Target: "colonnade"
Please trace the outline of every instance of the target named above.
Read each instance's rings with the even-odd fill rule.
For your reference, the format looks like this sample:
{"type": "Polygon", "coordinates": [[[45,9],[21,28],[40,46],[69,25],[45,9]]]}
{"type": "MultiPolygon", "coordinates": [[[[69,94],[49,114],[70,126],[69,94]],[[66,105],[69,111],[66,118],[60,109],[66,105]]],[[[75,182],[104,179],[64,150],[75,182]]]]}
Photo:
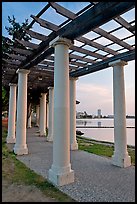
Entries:
{"type": "MultiPolygon", "coordinates": [[[[49,46],[53,46],[55,51],[54,74],[54,88],[49,86],[49,99],[48,128],[48,132],[47,141],[53,142],[53,162],[49,170],[49,174],[48,179],[53,183],[60,186],[74,182],[74,172],[71,167],[70,158],[70,150],[77,150],[78,146],[76,138],[76,82],[77,78],[69,78],[69,48],[72,43],[70,40],[63,38],[58,37],[51,41],[49,46]]],[[[126,129],[125,95],[124,78],[124,66],[126,63],[120,60],[110,62],[109,66],[113,66],[113,80],[114,114],[114,145],[115,149],[114,154],[112,158],[112,164],[122,167],[126,167],[131,165],[131,160],[127,152],[126,129]]],[[[18,155],[28,154],[28,148],[26,142],[26,129],[27,107],[27,77],[30,70],[20,69],[17,70],[18,76],[18,87],[17,110],[17,122],[16,119],[16,84],[10,84],[9,110],[8,123],[8,130],[7,143],[15,143],[14,148],[14,153],[18,155]],[[16,129],[16,137],[15,134],[15,127],[16,129]]],[[[40,136],[45,135],[46,127],[46,101],[47,93],[41,93],[40,104],[36,106],[36,124],[39,128],[40,136]]],[[[29,127],[31,127],[31,118],[29,118],[29,127]]]]}

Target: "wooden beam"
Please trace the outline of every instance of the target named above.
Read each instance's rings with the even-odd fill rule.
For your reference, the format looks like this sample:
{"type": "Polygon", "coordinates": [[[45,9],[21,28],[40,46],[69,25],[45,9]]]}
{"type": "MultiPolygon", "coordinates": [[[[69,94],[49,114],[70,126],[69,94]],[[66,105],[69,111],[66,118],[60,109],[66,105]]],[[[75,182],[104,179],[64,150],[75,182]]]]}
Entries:
{"type": "Polygon", "coordinates": [[[81,42],[94,47],[98,49],[99,50],[101,50],[113,55],[120,54],[118,52],[111,49],[107,47],[105,47],[102,45],[96,42],[90,40],[84,37],[80,37],[76,39],[81,42]]]}
{"type": "Polygon", "coordinates": [[[52,7],[56,10],[56,12],[68,18],[69,16],[70,19],[74,19],[76,16],[74,13],[65,8],[54,2],[49,2],[52,7]]]}
{"type": "Polygon", "coordinates": [[[88,58],[82,57],[74,54],[70,54],[69,57],[71,59],[75,59],[83,61],[83,62],[94,63],[94,61],[88,58]]]}
{"type": "Polygon", "coordinates": [[[37,16],[31,15],[32,18],[43,27],[51,30],[57,31],[58,30],[58,26],[56,26],[56,25],[52,23],[47,21],[40,18],[35,17],[37,16]]]}
{"type": "Polygon", "coordinates": [[[119,54],[109,58],[103,61],[95,63],[96,64],[86,66],[85,68],[82,68],[78,70],[71,72],[70,71],[70,76],[73,77],[77,77],[86,75],[97,71],[102,70],[106,68],[110,67],[109,64],[110,62],[120,59],[124,61],[130,61],[135,59],[135,50],[131,50],[133,51],[128,51],[124,53],[119,54]]]}
{"type": "Polygon", "coordinates": [[[134,34],[135,34],[134,30],[131,29],[132,25],[131,27],[130,23],[128,23],[125,19],[120,16],[119,16],[114,19],[114,20],[124,27],[129,31],[133,33],[134,34]]]}
{"type": "Polygon", "coordinates": [[[20,65],[22,63],[20,61],[16,61],[7,59],[3,59],[6,63],[14,65],[20,65]]]}
{"type": "Polygon", "coordinates": [[[43,41],[47,40],[48,37],[40,33],[35,32],[31,30],[26,30],[24,29],[27,34],[28,34],[33,38],[43,41]]]}
{"type": "MultiPolygon", "coordinates": [[[[104,51],[114,55],[119,53],[109,48],[106,48],[102,45],[98,43],[92,41],[84,37],[79,37],[75,39],[86,44],[94,47],[98,49],[100,49],[104,51]]],[[[63,8],[63,7],[59,5],[54,2],[50,2],[51,5],[54,9],[55,7],[55,9],[58,13],[62,14],[67,17],[71,19],[72,20],[74,20],[77,16],[78,15],[74,13],[65,8],[63,8]]]]}
{"type": "MultiPolygon", "coordinates": [[[[49,28],[49,24],[50,25],[50,29],[53,31],[56,31],[60,29],[60,27],[55,25],[55,24],[49,22],[42,19],[40,19],[38,20],[37,18],[37,22],[40,22],[42,20],[43,25],[45,28],[49,28]]],[[[84,49],[82,51],[82,48],[78,48],[75,46],[71,46],[70,49],[76,50],[74,49],[79,49],[79,53],[80,52],[84,51],[85,54],[85,52],[89,54],[87,55],[93,56],[100,59],[101,57],[101,59],[105,58],[101,55],[90,51],[89,52],[84,49]]],[[[88,45],[92,45],[93,47],[93,44],[97,44],[93,42],[83,37],[82,39],[82,37],[78,40],[80,41],[84,42],[83,41],[87,43],[88,45]]],[[[114,54],[115,51],[113,51],[113,55],[114,54]]],[[[66,9],[65,9],[65,10],[69,11],[66,9]]],[[[106,49],[109,50],[109,49],[110,48],[106,49]]],[[[117,53],[115,53],[115,54],[119,54],[117,53]]]]}
{"type": "Polygon", "coordinates": [[[59,36],[65,37],[72,40],[83,35],[88,32],[98,27],[112,19],[121,14],[129,10],[134,7],[135,3],[136,2],[129,1],[131,2],[100,2],[81,15],[79,16],[71,22],[69,23],[61,29],[58,33],[59,36]]]}
{"type": "Polygon", "coordinates": [[[23,68],[29,68],[35,65],[41,61],[45,59],[45,57],[49,55],[50,52],[52,54],[54,50],[50,48],[48,50],[49,44],[49,42],[59,35],[60,36],[65,37],[70,39],[74,39],[81,36],[81,35],[85,34],[89,31],[94,29],[99,26],[113,18],[123,13],[133,7],[134,7],[134,2],[100,2],[92,8],[88,10],[84,13],[79,16],[75,19],[56,32],[53,32],[49,35],[47,40],[42,42],[37,50],[25,61],[21,64],[22,69],[23,68]],[[27,66],[25,65],[29,62],[30,62],[27,66]],[[35,61],[34,59],[32,63],[32,58],[33,60],[35,57],[35,61]],[[44,51],[41,55],[39,54],[44,51]],[[43,50],[48,49],[45,51],[43,50]]]}
{"type": "Polygon", "coordinates": [[[92,56],[99,59],[105,59],[105,57],[99,54],[88,50],[80,47],[75,46],[71,46],[71,49],[78,52],[86,54],[90,56],[92,56]]]}
{"type": "Polygon", "coordinates": [[[39,45],[32,43],[28,41],[15,39],[16,41],[26,47],[32,48],[33,49],[37,49],[39,45]]]}
{"type": "MultiPolygon", "coordinates": [[[[84,63],[71,61],[71,59],[74,59],[69,57],[70,59],[69,63],[72,65],[81,66],[79,67],[83,66],[82,67],[88,63],[84,63]]],[[[49,56],[48,59],[53,61],[54,64],[54,57],[53,56],[49,56]]],[[[45,60],[40,63],[46,62],[45,63],[47,62],[48,63],[48,61],[46,61],[46,58],[45,60]]]]}
{"type": "Polygon", "coordinates": [[[11,49],[19,54],[24,55],[31,55],[33,52],[29,50],[22,49],[18,48],[13,48],[11,49]]]}
{"type": "Polygon", "coordinates": [[[101,35],[101,36],[106,38],[124,47],[129,50],[133,50],[134,48],[133,49],[130,45],[123,41],[111,34],[110,34],[104,30],[100,28],[96,28],[95,30],[94,28],[94,32],[96,32],[96,33],[101,35]]]}
{"type": "Polygon", "coordinates": [[[26,59],[26,57],[24,56],[12,54],[8,54],[7,52],[7,55],[13,59],[16,59],[21,61],[26,59]]]}

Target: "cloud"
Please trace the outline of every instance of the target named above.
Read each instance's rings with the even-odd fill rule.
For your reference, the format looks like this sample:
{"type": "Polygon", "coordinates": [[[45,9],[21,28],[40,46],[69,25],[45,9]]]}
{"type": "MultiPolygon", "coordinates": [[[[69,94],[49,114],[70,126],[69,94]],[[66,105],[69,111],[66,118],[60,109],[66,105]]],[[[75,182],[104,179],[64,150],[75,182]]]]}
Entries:
{"type": "Polygon", "coordinates": [[[77,105],[77,111],[84,111],[84,110],[88,112],[88,114],[95,114],[97,113],[97,109],[102,109],[102,114],[111,114],[112,112],[112,90],[108,87],[98,85],[94,84],[88,84],[90,83],[85,84],[83,83],[79,83],[77,87],[76,92],[77,100],[81,101],[79,105],[77,105]]]}

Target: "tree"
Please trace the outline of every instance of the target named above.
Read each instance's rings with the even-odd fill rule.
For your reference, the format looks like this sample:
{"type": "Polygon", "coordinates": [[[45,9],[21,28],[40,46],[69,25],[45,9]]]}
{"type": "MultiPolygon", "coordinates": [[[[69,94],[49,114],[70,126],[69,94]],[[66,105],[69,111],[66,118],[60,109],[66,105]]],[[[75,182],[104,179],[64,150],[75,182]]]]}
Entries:
{"type": "Polygon", "coordinates": [[[8,109],[8,99],[9,101],[8,97],[8,93],[4,87],[2,85],[2,111],[4,111],[8,109]]]}
{"type": "MultiPolygon", "coordinates": [[[[26,21],[21,24],[17,23],[13,14],[12,19],[9,15],[8,18],[8,20],[11,25],[9,27],[5,27],[5,28],[10,36],[11,36],[11,39],[7,37],[2,36],[2,58],[8,59],[10,57],[6,54],[13,52],[12,49],[12,47],[16,47],[21,48],[25,46],[18,44],[15,39],[22,39],[26,41],[30,40],[31,39],[27,33],[23,30],[26,29],[28,26],[28,19],[26,19],[24,20],[26,21]]],[[[8,85],[5,87],[6,86],[2,86],[2,110],[7,110],[8,108],[8,102],[9,92],[7,88],[6,88],[8,85]]],[[[2,69],[2,75],[4,79],[4,73],[2,69]]],[[[5,63],[4,59],[3,61],[3,65],[5,63]]]]}
{"type": "Polygon", "coordinates": [[[5,27],[5,28],[8,32],[9,35],[12,36],[12,40],[18,39],[22,39],[21,38],[26,41],[30,40],[31,39],[27,33],[26,34],[25,30],[28,26],[28,19],[25,19],[25,23],[24,21],[21,26],[18,22],[17,23],[15,18],[13,14],[12,18],[11,20],[10,16],[8,16],[8,20],[11,25],[10,27],[5,27]]]}
{"type": "Polygon", "coordinates": [[[6,25],[5,28],[7,31],[10,37],[11,35],[12,37],[11,39],[7,37],[2,36],[2,54],[4,58],[8,58],[9,57],[5,54],[7,53],[11,53],[12,51],[12,47],[24,48],[25,47],[17,42],[16,43],[16,39],[22,39],[26,41],[32,40],[31,39],[27,33],[26,34],[25,30],[28,26],[28,19],[25,19],[25,22],[24,22],[20,25],[16,20],[13,14],[12,19],[9,15],[8,18],[8,20],[11,25],[12,26],[7,27],[6,25]]]}

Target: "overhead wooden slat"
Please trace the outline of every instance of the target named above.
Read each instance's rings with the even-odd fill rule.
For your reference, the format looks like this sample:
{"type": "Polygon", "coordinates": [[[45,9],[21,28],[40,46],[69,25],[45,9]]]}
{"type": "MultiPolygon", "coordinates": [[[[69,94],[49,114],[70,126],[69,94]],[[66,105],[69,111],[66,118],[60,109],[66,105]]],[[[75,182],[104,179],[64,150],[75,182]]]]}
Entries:
{"type": "Polygon", "coordinates": [[[44,59],[50,51],[53,53],[53,49],[49,51],[50,48],[48,48],[49,44],[49,42],[55,38],[55,37],[60,36],[65,37],[70,39],[74,39],[81,36],[81,35],[85,34],[89,31],[94,29],[99,26],[120,14],[125,12],[131,8],[134,7],[134,2],[100,2],[92,8],[91,8],[84,13],[79,16],[59,30],[57,32],[53,32],[49,35],[47,40],[42,42],[39,47],[35,52],[35,53],[31,55],[28,60],[23,62],[21,65],[22,69],[24,67],[29,68],[35,65],[44,59]],[[43,53],[42,52],[46,49],[48,49],[43,53]],[[34,57],[33,63],[31,62],[34,57]],[[42,53],[39,57],[38,55],[41,53],[42,53]],[[27,65],[28,61],[30,61],[29,64],[28,63],[27,65]],[[86,28],[85,26],[84,24],[86,24],[86,28]]]}
{"type": "Polygon", "coordinates": [[[12,54],[8,54],[7,52],[7,55],[13,59],[16,59],[21,61],[26,59],[26,57],[24,56],[12,54]]]}
{"type": "MultiPolygon", "coordinates": [[[[95,47],[95,48],[100,49],[104,51],[114,55],[119,53],[109,48],[105,47],[104,47],[98,43],[91,41],[88,39],[84,37],[78,37],[80,38],[75,38],[81,42],[83,42],[87,44],[88,45],[95,47]]],[[[66,9],[65,9],[59,5],[59,6],[54,2],[55,3],[51,3],[55,9],[57,6],[58,8],[57,10],[61,12],[59,13],[64,12],[62,13],[66,12],[66,16],[72,19],[73,19],[77,17],[77,15],[73,13],[66,9]]],[[[50,24],[50,28],[54,31],[56,31],[60,29],[60,27],[55,25],[55,24],[48,22],[42,19],[42,23],[43,22],[45,21],[45,25],[44,23],[45,28],[49,28],[49,26],[50,24]]],[[[101,58],[99,57],[95,56],[98,58],[101,58]]],[[[103,59],[103,56],[102,57],[103,59]]]]}
{"type": "Polygon", "coordinates": [[[44,41],[47,39],[47,36],[44,35],[40,33],[35,32],[31,30],[26,30],[24,29],[26,33],[30,35],[31,37],[39,40],[44,41]]]}
{"type": "Polygon", "coordinates": [[[54,24],[40,18],[35,17],[37,16],[31,15],[32,18],[43,27],[51,30],[57,31],[58,30],[58,26],[57,26],[54,24]]]}
{"type": "Polygon", "coordinates": [[[96,28],[95,30],[94,28],[94,32],[96,32],[96,33],[101,35],[101,36],[106,38],[124,47],[129,50],[133,50],[133,49],[130,45],[123,41],[113,35],[108,33],[104,30],[100,28],[96,28]]]}
{"type": "Polygon", "coordinates": [[[49,2],[51,6],[55,9],[57,13],[61,14],[66,17],[69,17],[70,19],[74,19],[76,16],[74,13],[65,8],[54,2],[49,2]]]}
{"type": "Polygon", "coordinates": [[[17,48],[13,48],[11,49],[19,54],[26,55],[31,55],[32,53],[33,52],[28,50],[17,48]]]}
{"type": "Polygon", "coordinates": [[[59,33],[58,31],[58,35],[62,37],[65,37],[72,40],[83,35],[88,32],[98,27],[112,19],[121,14],[129,10],[129,9],[134,7],[134,2],[114,2],[110,1],[112,2],[101,2],[97,4],[92,8],[91,8],[84,13],[79,16],[65,26],[63,28],[63,33],[61,29],[59,33]]]}
{"type": "MultiPolygon", "coordinates": [[[[48,22],[42,19],[38,19],[41,20],[42,20],[43,24],[45,22],[44,26],[45,24],[45,28],[49,28],[49,24],[50,25],[50,29],[53,31],[56,31],[60,29],[60,27],[55,25],[55,24],[48,22]]],[[[100,58],[103,59],[103,56],[100,55],[95,53],[90,52],[91,57],[92,56],[91,53],[92,53],[94,57],[100,58]]],[[[71,49],[73,49],[73,46],[71,46],[71,49]]],[[[38,20],[36,17],[37,21],[38,23],[38,20]]],[[[87,42],[87,41],[86,40],[86,42],[87,42]]],[[[91,43],[90,42],[90,44],[91,44],[91,43]]],[[[88,43],[88,45],[89,45],[89,44],[88,43]]],[[[84,51],[84,50],[83,49],[83,51],[84,51]]]]}
{"type": "Polygon", "coordinates": [[[34,49],[37,49],[39,45],[26,41],[22,40],[15,39],[15,40],[24,46],[27,47],[34,49]]]}
{"type": "Polygon", "coordinates": [[[90,59],[83,57],[73,54],[71,54],[68,56],[72,59],[76,59],[79,60],[90,63],[94,63],[94,61],[90,59]]]}
{"type": "MultiPolygon", "coordinates": [[[[83,63],[71,61],[69,62],[71,65],[82,66],[87,64],[88,63],[83,63]]],[[[53,56],[49,56],[48,58],[49,60],[53,60],[54,62],[54,57],[53,56]]],[[[69,58],[72,59],[74,58],[69,58]]],[[[91,64],[91,61],[90,62],[91,64]]]]}
{"type": "MultiPolygon", "coordinates": [[[[73,54],[69,54],[69,58],[72,59],[80,60],[84,62],[93,63],[94,63],[94,61],[90,59],[83,57],[73,54]]],[[[47,59],[52,60],[54,61],[54,57],[52,56],[48,56],[47,59]]]]}
{"type": "Polygon", "coordinates": [[[16,65],[20,65],[22,63],[19,61],[12,60],[6,59],[2,59],[9,64],[16,65]]]}
{"type": "Polygon", "coordinates": [[[78,52],[86,54],[90,56],[92,56],[96,58],[103,59],[105,58],[103,56],[99,54],[85,49],[80,47],[72,46],[71,45],[71,49],[78,52]]]}
{"type": "Polygon", "coordinates": [[[130,61],[135,59],[135,49],[131,51],[128,51],[124,53],[119,54],[105,60],[100,62],[96,62],[95,64],[86,66],[85,68],[82,68],[78,70],[74,71],[70,73],[70,76],[75,77],[83,76],[87,74],[99,71],[104,69],[110,67],[109,64],[110,62],[120,59],[124,61],[130,61]]]}
{"type": "Polygon", "coordinates": [[[114,20],[120,24],[128,30],[134,34],[135,34],[135,31],[130,28],[133,27],[129,24],[131,23],[129,23],[124,19],[120,16],[119,16],[114,19],[114,20]]]}
{"type": "Polygon", "coordinates": [[[90,40],[84,37],[80,37],[76,39],[79,40],[79,41],[84,43],[88,45],[90,45],[96,48],[109,53],[110,54],[114,55],[119,54],[119,53],[109,48],[105,47],[102,45],[96,42],[90,40]]]}

